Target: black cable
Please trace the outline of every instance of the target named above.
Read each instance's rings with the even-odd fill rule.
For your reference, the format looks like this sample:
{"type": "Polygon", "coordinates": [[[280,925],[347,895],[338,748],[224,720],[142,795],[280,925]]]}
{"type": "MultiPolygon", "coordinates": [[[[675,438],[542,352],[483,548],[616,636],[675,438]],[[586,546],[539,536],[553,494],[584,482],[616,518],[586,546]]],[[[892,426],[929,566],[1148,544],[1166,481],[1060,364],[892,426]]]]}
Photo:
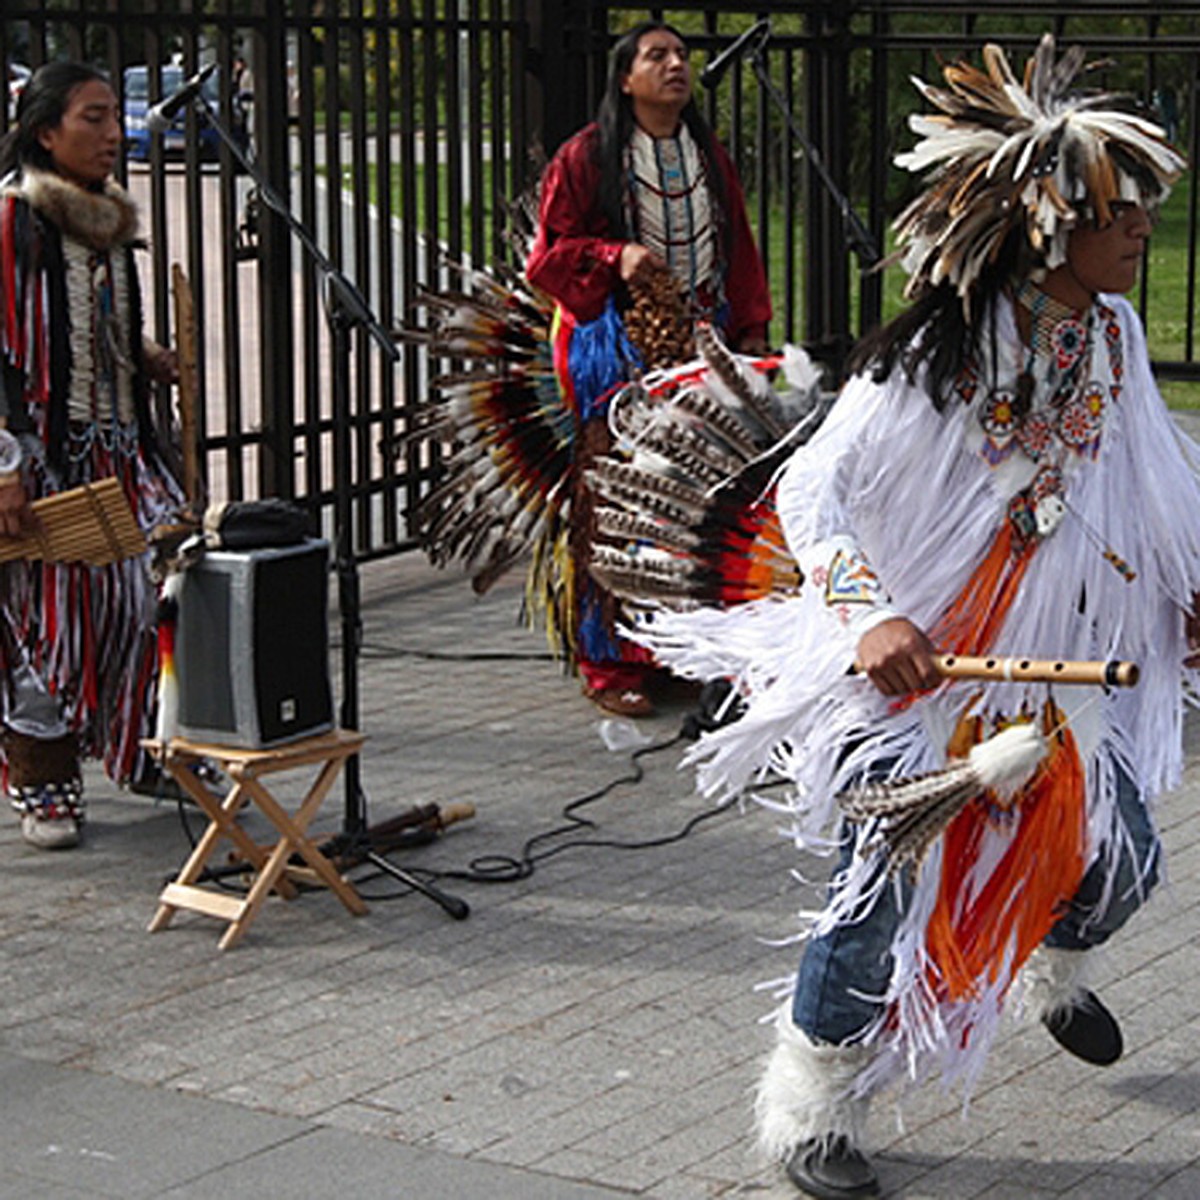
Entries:
{"type": "MultiPolygon", "coordinates": [[[[727,812],[731,804],[715,806],[691,817],[679,830],[659,837],[632,842],[598,838],[577,838],[535,851],[539,845],[582,829],[597,829],[596,823],[578,814],[579,810],[602,799],[622,784],[638,784],[645,778],[640,759],[672,748],[690,736],[685,728],[668,740],[637,748],[629,756],[631,771],[614,778],[603,786],[567,803],[561,811],[567,823],[539,833],[526,840],[518,856],[487,854],[471,860],[465,869],[439,870],[405,867],[412,875],[429,882],[453,881],[491,884],[519,882],[532,876],[537,864],[566,851],[585,848],[639,851],[673,844],[687,837],[701,824],[727,812]]],[[[365,900],[381,901],[411,895],[411,889],[372,895],[362,891],[360,884],[378,877],[383,872],[374,872],[355,882],[355,887],[365,900]]]]}
{"type": "Polygon", "coordinates": [[[363,642],[360,647],[363,656],[377,659],[400,658],[415,658],[430,661],[461,662],[503,662],[514,661],[559,662],[565,661],[549,652],[479,652],[458,654],[363,642]]]}
{"type": "MultiPolygon", "coordinates": [[[[539,833],[526,840],[518,856],[487,854],[471,860],[465,869],[438,870],[406,867],[404,872],[425,883],[436,884],[444,880],[480,883],[514,883],[533,876],[537,864],[568,850],[587,848],[635,851],[654,849],[681,841],[702,824],[729,811],[732,801],[716,805],[691,817],[674,833],[633,842],[598,838],[576,838],[546,848],[535,854],[535,847],[578,830],[599,828],[594,821],[576,814],[583,808],[598,801],[623,784],[637,785],[645,778],[641,759],[673,748],[684,740],[695,740],[702,732],[711,731],[740,717],[745,708],[730,695],[732,685],[720,679],[704,686],[697,709],[686,716],[679,731],[669,739],[636,748],[629,755],[630,772],[617,776],[601,787],[567,803],[561,811],[567,823],[539,833]]],[[[396,891],[372,894],[363,891],[360,885],[387,874],[377,868],[353,883],[364,900],[377,902],[410,896],[417,889],[406,887],[396,891]]],[[[202,879],[230,891],[245,892],[225,879],[229,872],[219,868],[206,872],[202,879]]],[[[180,800],[177,808],[185,834],[193,852],[197,843],[186,814],[184,802],[180,800]]],[[[430,652],[430,658],[457,658],[430,652]]],[[[234,864],[240,871],[249,864],[234,864]]]]}

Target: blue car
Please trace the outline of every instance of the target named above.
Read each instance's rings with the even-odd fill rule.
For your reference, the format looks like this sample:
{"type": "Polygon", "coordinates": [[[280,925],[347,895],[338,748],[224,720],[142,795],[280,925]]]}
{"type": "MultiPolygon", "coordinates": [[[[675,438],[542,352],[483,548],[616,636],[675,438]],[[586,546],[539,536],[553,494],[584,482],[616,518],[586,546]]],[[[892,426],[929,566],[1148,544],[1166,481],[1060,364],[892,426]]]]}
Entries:
{"type": "MultiPolygon", "coordinates": [[[[139,161],[149,160],[153,135],[147,126],[146,117],[150,105],[149,68],[144,65],[128,67],[124,73],[124,125],[128,158],[139,161]]],[[[180,111],[170,128],[160,136],[165,155],[182,155],[186,147],[186,109],[180,111]]],[[[182,86],[188,76],[181,66],[166,63],[160,69],[159,99],[166,99],[182,86]]],[[[198,148],[202,158],[217,159],[221,140],[215,129],[202,120],[198,132],[198,148]]],[[[247,139],[245,115],[239,99],[235,98],[233,108],[235,117],[230,130],[240,147],[245,148],[247,139]]],[[[202,94],[214,111],[219,111],[220,87],[220,69],[208,77],[203,86],[202,94]]]]}

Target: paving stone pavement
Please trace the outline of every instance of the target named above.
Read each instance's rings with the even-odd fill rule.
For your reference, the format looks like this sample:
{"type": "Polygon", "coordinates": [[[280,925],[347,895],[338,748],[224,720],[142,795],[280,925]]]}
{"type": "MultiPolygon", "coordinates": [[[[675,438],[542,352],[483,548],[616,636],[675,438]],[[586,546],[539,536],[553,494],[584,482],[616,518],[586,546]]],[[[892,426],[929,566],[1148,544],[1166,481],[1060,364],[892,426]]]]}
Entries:
{"type": "MultiPolygon", "coordinates": [[[[188,839],[176,806],[118,793],[91,774],[89,833],[80,851],[49,855],[24,846],[14,823],[0,827],[0,1145],[5,1147],[0,1197],[322,1195],[583,1200],[623,1194],[671,1200],[742,1196],[778,1200],[796,1194],[750,1145],[750,1091],[768,1043],[769,996],[754,985],[792,970],[794,949],[769,945],[814,896],[791,872],[800,863],[769,812],[757,807],[711,815],[684,839],[636,851],[613,844],[669,838],[710,806],[694,796],[678,745],[641,757],[644,778],[574,811],[578,826],[561,836],[565,804],[630,771],[628,755],[603,744],[598,714],[516,619],[521,589],[512,582],[477,600],[462,579],[408,557],[363,568],[362,726],[369,735],[361,766],[374,824],[416,803],[470,801],[477,813],[430,845],[391,856],[404,869],[502,871],[534,840],[535,870],[515,882],[442,881],[473,910],[462,922],[388,877],[354,872],[371,911],[354,919],[326,892],[269,901],[239,947],[220,953],[217,921],[181,912],[167,931],[145,932],[161,885],[187,854],[188,839]]],[[[903,1127],[890,1100],[875,1106],[871,1134],[887,1195],[915,1200],[1200,1196],[1200,1002],[1194,944],[1200,900],[1200,779],[1192,767],[1185,787],[1160,810],[1173,880],[1103,957],[1098,988],[1123,1019],[1128,1054],[1108,1071],[1091,1070],[1060,1053],[1041,1028],[1006,1033],[964,1119],[960,1097],[928,1086],[906,1097],[903,1127]]],[[[636,730],[662,743],[674,738],[688,709],[681,700],[636,730]]],[[[341,821],[341,789],[327,801],[319,825],[333,834],[341,821]]],[[[1200,725],[1189,724],[1189,744],[1200,750],[1200,725]]]]}

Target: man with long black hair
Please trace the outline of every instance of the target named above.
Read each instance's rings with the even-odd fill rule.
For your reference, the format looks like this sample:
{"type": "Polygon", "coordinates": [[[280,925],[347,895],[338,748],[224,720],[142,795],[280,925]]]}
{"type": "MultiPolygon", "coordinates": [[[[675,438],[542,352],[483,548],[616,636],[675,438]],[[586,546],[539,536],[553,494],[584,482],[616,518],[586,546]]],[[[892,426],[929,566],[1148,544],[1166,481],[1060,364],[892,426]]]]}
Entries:
{"type": "Polygon", "coordinates": [[[1187,164],[1133,96],[1082,88],[1089,67],[1079,46],[1060,54],[1048,33],[1020,74],[996,44],[983,48],[983,65],[946,63],[941,84],[916,83],[931,110],[909,119],[918,141],[895,161],[927,181],[894,223],[911,306],[860,344],[849,380],[820,428],[779,473],[775,500],[787,543],[805,578],[796,597],[720,612],[657,615],[646,642],[680,672],[734,678],[745,706],[739,720],[704,736],[693,753],[705,794],[730,799],[769,775],[791,786],[761,798],[797,844],[831,860],[823,908],[802,914],[798,971],[781,984],[775,1041],[755,1103],[761,1144],[805,1195],[831,1200],[878,1196],[881,1183],[864,1152],[869,1102],[885,1087],[936,1075],[971,1092],[1008,1011],[1039,1019],[1064,1050],[1097,1067],[1117,1062],[1124,1046],[1118,1020],[1087,985],[1088,964],[1149,896],[1162,872],[1153,801],[1182,778],[1184,702],[1200,667],[1200,448],[1176,428],[1154,382],[1143,325],[1129,301],[1156,214],[1187,164]],[[1138,687],[1093,691],[1022,673],[1016,664],[1036,660],[1140,664],[1138,687]],[[988,678],[944,678],[935,655],[990,659],[1001,668],[988,678]]]}
{"type": "MultiPolygon", "coordinates": [[[[610,451],[605,411],[609,394],[653,353],[629,334],[625,320],[633,295],[665,287],[672,301],[678,296],[686,320],[705,319],[719,328],[732,348],[749,354],[764,351],[771,306],[763,266],[749,226],[737,172],[693,102],[687,45],[676,29],[652,20],[633,27],[613,48],[606,91],[595,120],[561,146],[542,179],[538,237],[526,265],[527,279],[553,296],[559,307],[556,346],[560,380],[581,422],[578,452],[582,461],[610,451]]],[[[582,472],[573,504],[572,554],[577,616],[572,649],[587,695],[609,711],[640,716],[652,710],[646,687],[653,669],[644,652],[616,636],[613,599],[587,576],[590,500],[582,472]]]]}
{"type": "MultiPolygon", "coordinates": [[[[117,478],[144,531],[170,517],[184,499],[158,448],[150,415],[148,387],[177,377],[175,353],[144,338],[134,249],[141,248],[136,205],[113,176],[124,141],[118,99],[103,72],[84,64],[56,60],[35,71],[20,99],[16,123],[0,144],[0,462],[0,545],[29,531],[31,503],[110,476],[117,478]]],[[[8,791],[19,813],[24,839],[42,849],[77,845],[84,813],[79,757],[99,757],[112,781],[124,784],[147,768],[141,740],[152,728],[156,689],[155,593],[141,557],[94,568],[85,562],[6,562],[0,572],[0,731],[8,791]]]]}

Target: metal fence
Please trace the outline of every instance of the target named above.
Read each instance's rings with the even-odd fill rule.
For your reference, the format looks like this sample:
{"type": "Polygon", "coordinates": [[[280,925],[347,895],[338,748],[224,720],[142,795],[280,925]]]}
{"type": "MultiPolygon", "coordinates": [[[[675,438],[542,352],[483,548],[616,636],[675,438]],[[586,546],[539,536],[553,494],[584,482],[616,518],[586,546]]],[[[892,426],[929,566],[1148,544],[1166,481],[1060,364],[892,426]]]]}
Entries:
{"type": "MultiPolygon", "coordinates": [[[[178,59],[187,72],[210,60],[219,63],[219,118],[235,124],[240,100],[230,82],[245,58],[251,145],[258,164],[330,260],[356,284],[386,329],[402,319],[422,282],[446,281],[444,258],[483,264],[510,254],[504,235],[505,201],[528,182],[531,147],[552,148],[592,115],[603,85],[607,52],[616,33],[649,15],[673,22],[690,38],[697,68],[757,19],[772,22],[760,61],[772,90],[763,89],[750,62],[740,62],[700,104],[739,164],[776,303],[773,339],[801,341],[835,365],[855,336],[899,305],[898,272],[868,273],[847,240],[844,204],[856,212],[879,248],[886,247],[888,222],[913,184],[889,166],[917,100],[907,76],[935,77],[939,64],[997,40],[1021,61],[1046,28],[1112,59],[1098,81],[1138,93],[1156,106],[1194,162],[1200,154],[1196,80],[1200,73],[1200,4],[889,2],[710,3],[679,10],[567,0],[56,0],[6,0],[0,23],[0,58],[29,65],[66,54],[105,64],[124,100],[128,67],[178,59]]],[[[321,274],[283,222],[260,204],[227,149],[203,162],[197,118],[190,114],[183,153],[174,157],[154,138],[147,162],[127,165],[126,181],[144,206],[152,251],[143,262],[153,337],[172,339],[171,264],[181,264],[197,296],[204,471],[212,496],[236,499],[272,494],[296,498],[331,522],[335,475],[349,486],[356,555],[368,559],[409,545],[405,518],[438,464],[401,445],[410,407],[422,401],[431,366],[408,347],[394,365],[361,330],[352,334],[348,436],[339,452],[333,413],[333,372],[321,274]]],[[[1190,176],[1180,185],[1156,237],[1139,297],[1160,371],[1167,380],[1200,380],[1195,358],[1197,191],[1190,176]]],[[[151,100],[161,86],[151,71],[151,100]]]]}

